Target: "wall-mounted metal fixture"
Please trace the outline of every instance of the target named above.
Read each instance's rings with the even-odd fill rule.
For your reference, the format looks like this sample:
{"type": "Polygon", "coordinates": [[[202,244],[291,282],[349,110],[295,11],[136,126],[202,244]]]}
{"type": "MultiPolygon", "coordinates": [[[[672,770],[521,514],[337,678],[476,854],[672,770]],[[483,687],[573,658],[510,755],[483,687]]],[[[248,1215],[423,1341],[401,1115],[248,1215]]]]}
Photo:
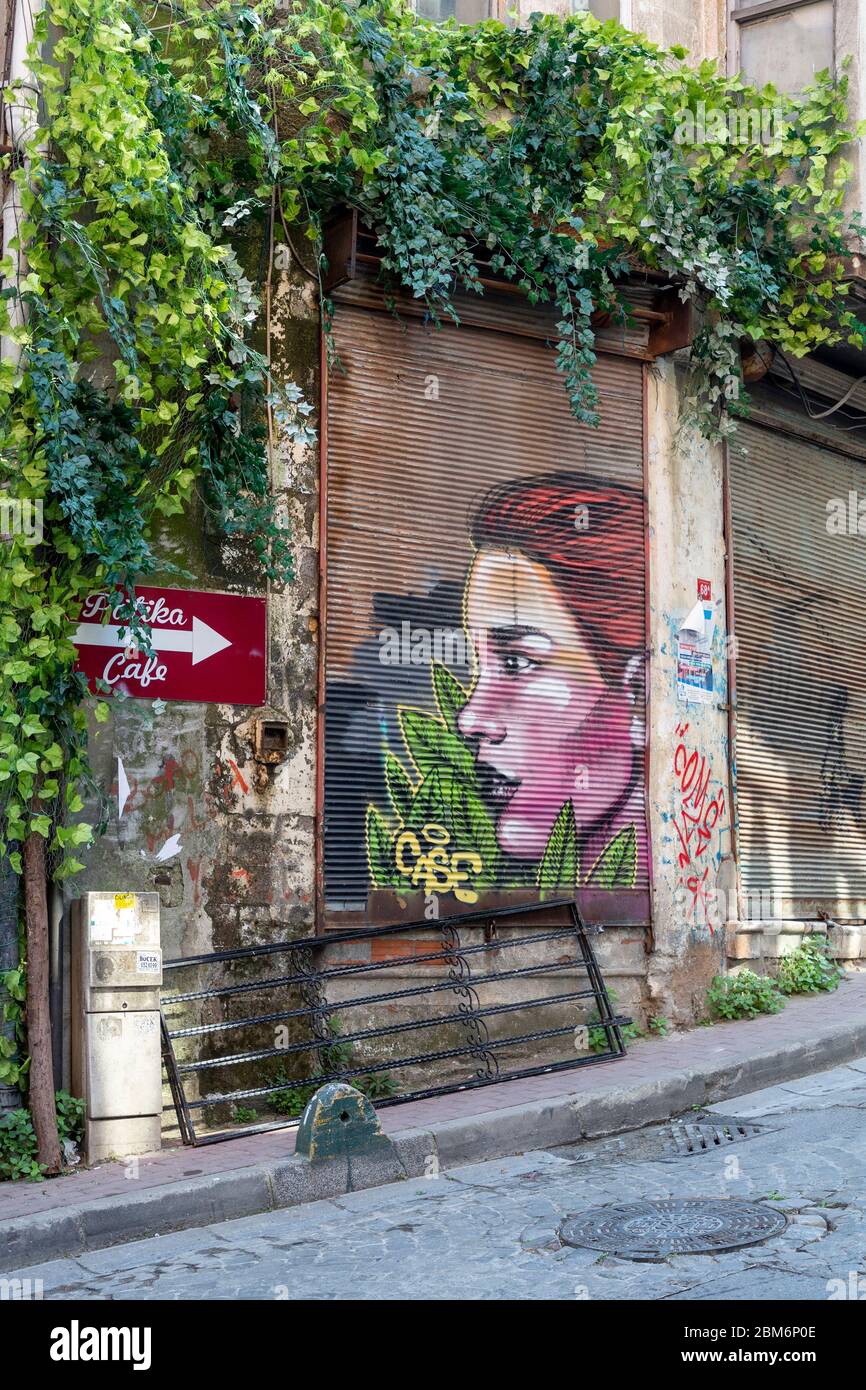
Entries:
{"type": "Polygon", "coordinates": [[[283,762],[289,754],[289,736],[288,723],[284,720],[269,718],[260,718],[255,721],[255,760],[270,766],[283,762]]]}

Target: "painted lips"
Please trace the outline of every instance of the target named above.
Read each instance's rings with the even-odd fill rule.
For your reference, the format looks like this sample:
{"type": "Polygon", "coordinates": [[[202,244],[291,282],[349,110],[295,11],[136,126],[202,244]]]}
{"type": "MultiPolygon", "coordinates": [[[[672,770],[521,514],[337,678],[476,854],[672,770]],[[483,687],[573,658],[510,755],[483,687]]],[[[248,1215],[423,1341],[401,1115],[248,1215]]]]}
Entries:
{"type": "Polygon", "coordinates": [[[510,778],[499,772],[487,764],[479,763],[476,768],[484,797],[490,805],[498,811],[503,810],[510,802],[520,786],[520,780],[510,778]]]}

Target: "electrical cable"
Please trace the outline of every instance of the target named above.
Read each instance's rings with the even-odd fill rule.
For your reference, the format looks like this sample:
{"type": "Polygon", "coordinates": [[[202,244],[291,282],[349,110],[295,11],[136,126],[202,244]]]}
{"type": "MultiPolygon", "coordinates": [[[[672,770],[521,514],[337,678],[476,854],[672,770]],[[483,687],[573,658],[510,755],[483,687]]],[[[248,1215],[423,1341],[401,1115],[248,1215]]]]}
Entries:
{"type": "Polygon", "coordinates": [[[799,393],[804,408],[811,419],[816,420],[827,418],[845,405],[858,387],[866,383],[866,374],[854,381],[846,392],[836,403],[824,410],[818,412],[814,411],[798,376],[792,366],[785,353],[779,350],[778,355],[787,369],[799,393]]]}

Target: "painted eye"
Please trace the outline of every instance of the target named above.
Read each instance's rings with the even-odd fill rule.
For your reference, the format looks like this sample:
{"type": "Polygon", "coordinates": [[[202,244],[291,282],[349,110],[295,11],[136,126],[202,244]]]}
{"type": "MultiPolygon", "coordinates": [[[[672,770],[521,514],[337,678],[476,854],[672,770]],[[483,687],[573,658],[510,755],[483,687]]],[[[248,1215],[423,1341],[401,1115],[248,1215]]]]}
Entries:
{"type": "Polygon", "coordinates": [[[512,676],[520,674],[534,668],[537,664],[533,659],[525,655],[514,652],[508,652],[503,657],[503,668],[506,674],[512,676]]]}

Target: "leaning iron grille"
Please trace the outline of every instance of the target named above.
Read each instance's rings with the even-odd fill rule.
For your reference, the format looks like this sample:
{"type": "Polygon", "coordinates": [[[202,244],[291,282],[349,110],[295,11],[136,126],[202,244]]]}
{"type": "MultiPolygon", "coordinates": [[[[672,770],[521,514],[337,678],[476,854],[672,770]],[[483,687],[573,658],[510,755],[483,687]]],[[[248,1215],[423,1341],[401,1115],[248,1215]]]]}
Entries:
{"type": "Polygon", "coordinates": [[[226,1113],[241,1105],[266,1108],[276,1095],[296,1097],[298,1108],[318,1086],[332,1080],[348,1081],[367,1091],[377,1106],[391,1105],[504,1081],[612,1060],[625,1054],[621,1028],[631,1020],[615,1015],[584,920],[575,902],[566,900],[392,926],[339,932],[165,962],[169,979],[182,972],[246,970],[273,957],[288,957],[288,969],[253,979],[220,978],[217,983],[166,994],[163,999],[163,1053],[172,1099],[184,1143],[204,1144],[298,1123],[299,1114],[261,1117],[255,1124],[230,1124],[226,1113]],[[573,988],[524,996],[523,983],[564,972],[579,976],[573,988]],[[370,983],[386,982],[405,967],[420,974],[441,967],[441,977],[370,992],[370,983]],[[433,1030],[442,1044],[402,1052],[400,1042],[433,1030]],[[250,1013],[244,1001],[255,994],[287,1001],[279,1007],[250,1013]],[[524,929],[524,917],[536,920],[539,913],[560,914],[560,922],[524,929]],[[483,1003],[484,992],[506,983],[513,992],[507,998],[483,1003]],[[287,1037],[262,1045],[262,1032],[283,1024],[287,1037]],[[193,1005],[206,1020],[172,1026],[193,1005]],[[362,1025],[343,1030],[339,1021],[360,1011],[362,1025]],[[367,948],[371,958],[345,961],[345,951],[367,948]],[[552,959],[531,959],[540,948],[558,952],[552,959]],[[282,1063],[279,1076],[267,1075],[267,1064],[282,1063]],[[508,934],[509,918],[521,918],[514,935],[508,934]],[[594,1050],[588,1050],[589,1026],[594,1027],[594,1050]],[[513,1026],[501,1035],[492,1031],[506,1023],[513,1026]],[[465,939],[481,929],[483,940],[465,939]],[[408,1016],[393,1018],[397,1005],[408,1016]],[[358,991],[339,998],[347,986],[358,991]],[[241,1084],[224,1085],[224,1075],[241,1084]],[[556,1044],[566,1055],[550,1053],[556,1044]]]}

